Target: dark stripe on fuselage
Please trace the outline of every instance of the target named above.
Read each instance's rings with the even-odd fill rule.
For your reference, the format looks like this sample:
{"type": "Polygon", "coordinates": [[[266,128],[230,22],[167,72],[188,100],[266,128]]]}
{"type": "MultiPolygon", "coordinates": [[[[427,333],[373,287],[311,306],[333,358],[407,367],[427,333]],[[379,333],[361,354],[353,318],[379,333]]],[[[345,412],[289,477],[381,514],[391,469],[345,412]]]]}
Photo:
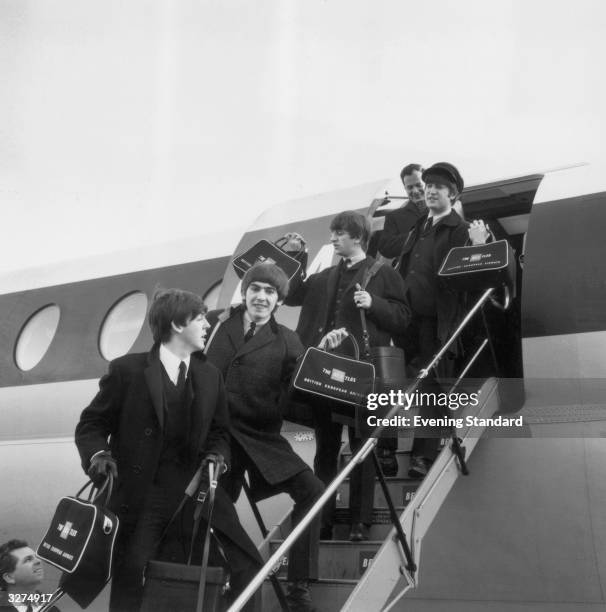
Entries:
{"type": "MultiPolygon", "coordinates": [[[[107,370],[107,362],[100,354],[98,344],[100,328],[108,312],[115,303],[128,293],[141,290],[150,300],[156,286],[182,288],[202,295],[216,282],[222,279],[229,258],[221,257],[208,260],[195,262],[30,290],[0,296],[0,344],[6,349],[0,352],[0,387],[97,378],[107,370]],[[17,366],[14,359],[14,348],[23,325],[39,309],[52,302],[61,308],[59,326],[48,350],[40,362],[31,370],[23,372],[17,366]]],[[[152,339],[148,326],[145,322],[130,352],[146,351],[151,347],[152,339]]]]}
{"type": "Polygon", "coordinates": [[[606,251],[604,230],[606,226],[606,193],[599,193],[538,204],[533,206],[526,243],[525,262],[523,284],[523,314],[522,331],[524,337],[537,337],[598,331],[606,330],[606,251]]]}

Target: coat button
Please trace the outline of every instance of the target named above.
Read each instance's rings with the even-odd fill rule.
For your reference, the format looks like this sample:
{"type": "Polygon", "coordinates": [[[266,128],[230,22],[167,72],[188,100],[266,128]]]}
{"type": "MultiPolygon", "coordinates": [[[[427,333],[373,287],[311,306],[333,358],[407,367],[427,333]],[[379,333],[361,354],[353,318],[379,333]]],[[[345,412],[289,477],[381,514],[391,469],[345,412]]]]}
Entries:
{"type": "Polygon", "coordinates": [[[144,431],[145,436],[150,436],[153,432],[154,431],[150,428],[146,428],[144,431]]]}
{"type": "Polygon", "coordinates": [[[240,365],[241,363],[242,362],[238,359],[236,360],[234,360],[233,365],[236,366],[240,365]]]}
{"type": "Polygon", "coordinates": [[[128,504],[121,504],[120,507],[120,512],[123,513],[127,512],[129,508],[128,504]]]}
{"type": "Polygon", "coordinates": [[[138,475],[139,474],[140,474],[142,470],[141,466],[137,465],[134,465],[133,468],[133,472],[138,475]]]}

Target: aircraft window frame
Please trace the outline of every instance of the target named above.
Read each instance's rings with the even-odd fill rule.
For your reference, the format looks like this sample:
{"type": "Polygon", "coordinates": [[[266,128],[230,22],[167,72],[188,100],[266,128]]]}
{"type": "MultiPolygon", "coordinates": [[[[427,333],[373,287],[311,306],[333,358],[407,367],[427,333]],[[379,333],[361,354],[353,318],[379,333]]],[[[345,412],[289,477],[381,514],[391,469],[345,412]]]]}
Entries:
{"type": "Polygon", "coordinates": [[[214,310],[219,308],[219,302],[223,281],[223,279],[219,279],[209,287],[202,297],[204,302],[208,308],[209,311],[214,310]]]}
{"type": "Polygon", "coordinates": [[[150,301],[146,293],[140,290],[134,290],[125,294],[113,303],[107,311],[100,326],[97,341],[97,347],[102,359],[110,361],[128,353],[134,345],[142,330],[146,320],[150,301]],[[132,308],[134,298],[140,299],[144,297],[144,308],[141,302],[133,305],[139,309],[131,319],[117,318],[124,317],[125,312],[123,307],[132,308]],[[126,325],[128,329],[120,331],[118,327],[126,325]],[[118,341],[112,344],[112,335],[117,337],[118,341]]]}
{"type": "Polygon", "coordinates": [[[13,358],[16,367],[23,372],[31,371],[43,360],[56,336],[61,318],[61,309],[58,304],[53,302],[40,307],[26,319],[17,336],[14,347],[13,358]],[[36,344],[32,345],[33,340],[36,344]]]}

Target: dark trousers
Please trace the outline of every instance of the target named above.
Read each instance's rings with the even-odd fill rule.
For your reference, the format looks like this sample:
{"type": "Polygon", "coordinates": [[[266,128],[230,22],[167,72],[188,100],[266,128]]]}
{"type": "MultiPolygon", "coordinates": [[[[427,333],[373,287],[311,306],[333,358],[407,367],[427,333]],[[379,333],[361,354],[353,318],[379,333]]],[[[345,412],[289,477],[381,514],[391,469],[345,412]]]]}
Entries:
{"type": "MultiPolygon", "coordinates": [[[[332,421],[332,412],[335,407],[335,402],[320,400],[314,407],[316,447],[316,453],[314,459],[314,472],[326,486],[336,477],[338,470],[338,457],[341,446],[342,429],[343,425],[332,421]]],[[[372,457],[368,456],[363,463],[352,471],[350,481],[350,500],[351,522],[356,523],[360,522],[370,525],[372,521],[372,514],[374,503],[375,472],[372,457]]],[[[336,494],[331,499],[324,507],[322,517],[322,526],[329,527],[333,525],[336,502],[336,494]]],[[[356,437],[354,427],[349,427],[349,436],[351,449],[354,454],[363,444],[364,440],[356,437]]]]}
{"type": "MultiPolygon", "coordinates": [[[[232,439],[232,453],[230,469],[222,480],[222,485],[234,503],[240,495],[245,471],[248,471],[251,484],[251,491],[254,502],[281,493],[288,493],[293,500],[292,525],[296,526],[324,491],[324,485],[308,468],[282,482],[270,484],[263,477],[252,460],[238,443],[232,439]]],[[[288,581],[313,580],[318,579],[318,558],[321,520],[319,514],[292,546],[289,554],[288,581]]]]}
{"type": "MultiPolygon", "coordinates": [[[[160,539],[180,500],[160,485],[152,485],[148,491],[142,512],[135,523],[121,525],[121,529],[116,546],[110,601],[110,612],[137,612],[141,607],[143,591],[143,579],[145,567],[148,561],[159,556],[165,560],[186,562],[189,543],[189,537],[185,537],[183,543],[175,542],[174,531],[169,532],[161,547],[171,551],[171,556],[166,558],[159,554],[160,539]],[[174,550],[181,550],[180,558],[174,558],[174,550]]],[[[232,541],[227,537],[220,533],[218,535],[230,566],[232,588],[235,595],[245,588],[260,568],[260,564],[254,561],[232,541]]],[[[205,523],[201,528],[205,533],[205,523]]]]}
{"type": "MultiPolygon", "coordinates": [[[[409,370],[416,375],[421,368],[425,368],[441,347],[437,334],[437,318],[413,313],[413,316],[404,336],[398,339],[396,344],[404,349],[409,370]]],[[[455,369],[455,359],[447,354],[441,359],[436,368],[431,370],[420,386],[419,392],[440,394],[448,391],[447,379],[452,379],[455,369]]],[[[436,458],[440,447],[441,433],[440,429],[435,429],[430,436],[424,437],[415,436],[412,449],[412,455],[432,460],[436,458]]],[[[421,406],[419,413],[423,418],[439,418],[445,416],[443,407],[429,403],[421,406]]]]}

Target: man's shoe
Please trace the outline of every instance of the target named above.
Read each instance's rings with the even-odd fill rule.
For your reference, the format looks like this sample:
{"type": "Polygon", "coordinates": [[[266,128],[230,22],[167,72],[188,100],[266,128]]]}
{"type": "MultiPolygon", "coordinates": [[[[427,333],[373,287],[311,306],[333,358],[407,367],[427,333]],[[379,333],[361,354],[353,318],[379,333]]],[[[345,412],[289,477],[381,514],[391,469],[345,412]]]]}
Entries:
{"type": "Polygon", "coordinates": [[[395,452],[394,450],[390,449],[379,449],[378,453],[378,457],[381,468],[384,476],[389,477],[393,477],[397,476],[399,467],[395,452]]]}
{"type": "Polygon", "coordinates": [[[411,458],[408,473],[409,478],[418,479],[423,479],[427,474],[432,463],[428,460],[423,457],[419,457],[413,456],[411,458]]]}
{"type": "Polygon", "coordinates": [[[291,612],[316,612],[316,609],[312,601],[308,580],[299,580],[294,582],[289,583],[286,599],[291,612]]]}
{"type": "Polygon", "coordinates": [[[370,539],[368,534],[369,530],[368,526],[363,523],[359,522],[359,523],[352,523],[349,540],[353,542],[357,542],[366,540],[370,539]]]}
{"type": "Polygon", "coordinates": [[[332,540],[333,538],[333,527],[330,525],[323,525],[320,530],[320,540],[332,540]]]}

